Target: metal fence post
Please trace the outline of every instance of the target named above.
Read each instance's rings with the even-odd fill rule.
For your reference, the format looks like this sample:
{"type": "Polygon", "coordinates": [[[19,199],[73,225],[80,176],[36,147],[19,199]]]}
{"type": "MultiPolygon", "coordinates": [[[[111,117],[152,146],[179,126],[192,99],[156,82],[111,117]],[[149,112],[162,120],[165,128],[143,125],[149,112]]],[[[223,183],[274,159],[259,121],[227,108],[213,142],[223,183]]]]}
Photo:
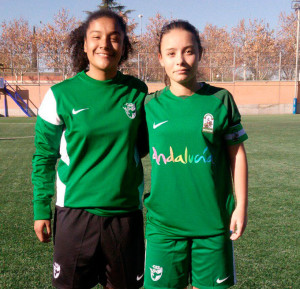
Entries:
{"type": "Polygon", "coordinates": [[[234,51],[233,54],[233,82],[235,82],[235,78],[236,64],[236,51],[234,51]]]}
{"type": "Polygon", "coordinates": [[[140,53],[138,53],[138,79],[140,79],[140,53]]]}
{"type": "Polygon", "coordinates": [[[209,51],[209,60],[210,58],[209,66],[210,70],[209,68],[210,74],[210,83],[212,80],[212,75],[211,62],[211,54],[209,51]]]}
{"type": "Polygon", "coordinates": [[[281,81],[281,68],[282,54],[280,50],[279,57],[279,81],[281,81]]]}

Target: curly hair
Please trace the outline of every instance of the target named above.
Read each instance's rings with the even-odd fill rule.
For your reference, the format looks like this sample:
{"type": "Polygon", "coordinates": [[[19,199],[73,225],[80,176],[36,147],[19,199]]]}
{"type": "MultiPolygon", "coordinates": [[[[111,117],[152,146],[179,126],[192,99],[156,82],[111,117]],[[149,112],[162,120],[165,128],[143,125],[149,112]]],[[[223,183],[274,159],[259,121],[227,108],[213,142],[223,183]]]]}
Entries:
{"type": "Polygon", "coordinates": [[[77,73],[88,69],[89,61],[87,55],[84,51],[84,44],[86,37],[86,33],[89,26],[91,22],[100,18],[105,17],[111,18],[115,20],[121,29],[124,34],[124,39],[123,43],[124,47],[124,51],[122,56],[119,62],[119,66],[123,62],[128,59],[128,54],[132,51],[132,47],[127,34],[127,27],[126,23],[122,17],[111,10],[105,9],[101,9],[91,13],[85,21],[78,27],[71,32],[68,39],[68,43],[71,53],[71,58],[73,70],[77,73]]]}

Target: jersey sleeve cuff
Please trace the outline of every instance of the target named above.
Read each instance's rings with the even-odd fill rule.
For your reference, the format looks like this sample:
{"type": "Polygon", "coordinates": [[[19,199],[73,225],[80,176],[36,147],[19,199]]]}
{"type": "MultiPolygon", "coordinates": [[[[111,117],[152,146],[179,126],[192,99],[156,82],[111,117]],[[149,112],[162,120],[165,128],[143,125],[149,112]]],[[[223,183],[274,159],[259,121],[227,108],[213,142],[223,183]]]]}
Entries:
{"type": "Polygon", "coordinates": [[[38,201],[33,201],[34,216],[34,220],[49,220],[52,218],[51,201],[50,202],[46,200],[40,200],[38,201]]]}

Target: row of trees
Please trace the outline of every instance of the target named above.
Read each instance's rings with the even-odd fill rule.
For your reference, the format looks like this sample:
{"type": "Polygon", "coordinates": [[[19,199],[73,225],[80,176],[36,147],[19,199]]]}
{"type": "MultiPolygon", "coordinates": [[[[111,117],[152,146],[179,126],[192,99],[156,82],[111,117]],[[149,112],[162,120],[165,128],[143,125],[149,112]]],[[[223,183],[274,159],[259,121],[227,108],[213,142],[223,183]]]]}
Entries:
{"type": "MultiPolygon", "coordinates": [[[[201,38],[205,51],[201,63],[200,76],[205,79],[211,79],[211,74],[217,75],[225,80],[231,75],[234,67],[234,74],[240,74],[245,79],[271,79],[280,72],[280,79],[293,79],[295,71],[296,27],[297,19],[296,14],[293,12],[288,15],[282,12],[279,18],[279,29],[277,33],[262,20],[240,20],[237,26],[230,30],[225,27],[218,27],[208,23],[200,33],[201,38]]],[[[71,71],[68,46],[66,40],[70,32],[79,24],[79,20],[70,16],[67,10],[62,9],[55,16],[52,23],[42,24],[38,27],[30,27],[27,20],[17,19],[9,22],[3,21],[0,42],[0,62],[4,68],[11,68],[16,77],[30,71],[43,70],[50,71],[58,71],[66,75],[70,75],[71,71]]],[[[114,1],[103,0],[99,7],[106,7],[114,9],[124,16],[128,24],[130,37],[135,49],[133,54],[123,68],[124,71],[136,75],[145,80],[161,80],[163,73],[158,63],[156,53],[159,33],[163,25],[171,19],[167,19],[158,13],[148,20],[148,24],[143,35],[136,34],[137,22],[129,17],[131,11],[114,1]]]]}

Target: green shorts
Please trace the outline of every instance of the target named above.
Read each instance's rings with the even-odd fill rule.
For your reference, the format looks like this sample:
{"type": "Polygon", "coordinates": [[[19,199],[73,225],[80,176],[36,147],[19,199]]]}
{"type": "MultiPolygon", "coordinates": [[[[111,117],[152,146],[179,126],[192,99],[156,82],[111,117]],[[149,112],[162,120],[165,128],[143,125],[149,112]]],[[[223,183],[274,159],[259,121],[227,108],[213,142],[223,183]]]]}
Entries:
{"type": "Polygon", "coordinates": [[[145,277],[145,281],[144,285],[145,289],[158,288],[185,288],[190,282],[194,287],[203,289],[214,288],[228,288],[235,284],[235,273],[233,251],[233,245],[228,235],[222,235],[200,238],[170,239],[170,237],[159,235],[152,235],[147,237],[146,250],[145,277]]]}

